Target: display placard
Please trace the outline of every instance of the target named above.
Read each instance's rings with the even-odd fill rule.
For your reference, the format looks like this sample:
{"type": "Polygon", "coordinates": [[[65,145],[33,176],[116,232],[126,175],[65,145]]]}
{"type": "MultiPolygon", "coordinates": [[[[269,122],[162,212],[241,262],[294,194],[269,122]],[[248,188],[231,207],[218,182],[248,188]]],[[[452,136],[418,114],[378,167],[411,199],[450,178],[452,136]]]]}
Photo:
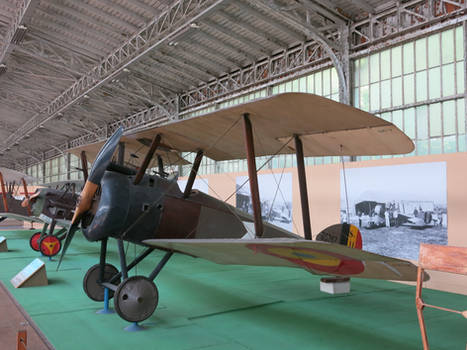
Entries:
{"type": "Polygon", "coordinates": [[[22,270],[14,277],[11,280],[12,285],[16,288],[22,287],[33,286],[40,286],[48,284],[45,267],[45,263],[37,258],[34,260],[22,270]]]}

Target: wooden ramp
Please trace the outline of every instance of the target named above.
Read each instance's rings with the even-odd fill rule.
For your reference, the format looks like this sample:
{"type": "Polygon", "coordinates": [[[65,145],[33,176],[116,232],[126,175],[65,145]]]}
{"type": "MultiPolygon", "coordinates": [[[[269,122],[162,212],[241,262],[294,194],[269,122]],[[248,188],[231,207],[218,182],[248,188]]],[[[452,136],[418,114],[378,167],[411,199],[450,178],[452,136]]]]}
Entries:
{"type": "Polygon", "coordinates": [[[17,333],[19,330],[24,329],[27,331],[27,350],[51,350],[55,349],[49,342],[29,316],[17,302],[0,280],[0,329],[1,349],[16,349],[17,333]]]}

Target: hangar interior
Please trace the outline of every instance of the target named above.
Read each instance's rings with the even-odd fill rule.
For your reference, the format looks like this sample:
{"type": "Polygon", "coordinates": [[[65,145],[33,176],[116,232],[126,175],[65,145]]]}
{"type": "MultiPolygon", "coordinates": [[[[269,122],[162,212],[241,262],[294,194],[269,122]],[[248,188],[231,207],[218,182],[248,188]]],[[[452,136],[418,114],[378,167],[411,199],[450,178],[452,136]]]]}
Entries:
{"type": "MultiPolygon", "coordinates": [[[[284,93],[310,93],[361,109],[396,125],[415,143],[414,151],[406,155],[338,156],[306,157],[314,234],[350,213],[342,203],[342,166],[349,170],[443,162],[443,185],[431,185],[444,188],[444,210],[435,202],[437,224],[445,233],[444,244],[467,246],[467,239],[463,232],[467,191],[463,177],[466,171],[467,49],[467,3],[463,0],[411,0],[407,1],[355,0],[176,0],[0,0],[0,166],[22,171],[35,179],[29,183],[31,190],[39,185],[84,179],[79,156],[72,152],[105,141],[121,126],[127,135],[202,116],[211,112],[284,93]]],[[[306,280],[302,271],[283,270],[235,267],[231,269],[182,256],[174,258],[175,269],[161,276],[160,293],[168,296],[160,312],[146,323],[150,331],[139,337],[140,343],[151,344],[151,338],[163,342],[162,348],[208,348],[225,349],[250,348],[372,348],[385,344],[387,348],[412,349],[420,347],[420,336],[413,303],[414,287],[388,282],[352,280],[352,295],[344,297],[324,297],[316,291],[319,280],[306,280]],[[197,304],[188,311],[172,307],[184,302],[184,293],[196,295],[197,304]],[[287,330],[288,335],[280,338],[275,332],[287,330]],[[193,270],[188,277],[183,273],[187,265],[193,270]],[[307,308],[317,311],[310,320],[307,308]],[[348,319],[339,314],[348,307],[348,319]],[[337,332],[349,335],[330,339],[337,332]],[[220,322],[232,331],[220,329],[220,322]]],[[[79,291],[82,275],[98,256],[98,247],[79,239],[71,249],[73,261],[63,271],[55,272],[56,262],[49,262],[49,287],[14,290],[8,281],[33,255],[22,252],[27,234],[4,231],[14,251],[1,256],[5,266],[0,275],[2,281],[57,349],[82,348],[86,335],[92,333],[101,349],[114,344],[108,332],[124,327],[120,319],[102,325],[91,312],[95,306],[79,291]],[[85,325],[67,341],[62,323],[85,325]],[[44,299],[44,303],[32,302],[32,298],[44,299]]],[[[217,161],[204,157],[197,173],[209,183],[209,194],[222,193],[222,199],[235,190],[235,178],[247,174],[247,159],[217,161]]],[[[465,323],[454,316],[428,311],[427,321],[434,348],[449,349],[465,347],[465,323]]],[[[264,164],[263,173],[292,173],[290,221],[294,224],[290,231],[303,235],[299,214],[300,201],[297,188],[295,155],[259,156],[256,164],[264,164]]],[[[428,290],[432,303],[450,301],[452,309],[465,307],[467,279],[434,274],[428,286],[438,290],[428,290]]],[[[195,159],[195,153],[180,152],[187,164],[165,164],[167,170],[187,179],[195,159]]],[[[147,148],[142,145],[124,160],[126,167],[139,167],[147,148]]],[[[111,246],[109,259],[118,261],[116,244],[111,246]]],[[[428,201],[418,196],[417,212],[428,201]]],[[[127,247],[135,256],[139,248],[131,244],[127,247]]],[[[148,173],[158,169],[155,161],[148,168],[148,173]]],[[[389,209],[389,199],[377,199],[389,209]]],[[[148,261],[140,270],[151,271],[148,261]]],[[[122,334],[121,345],[129,339],[122,334]]]]}

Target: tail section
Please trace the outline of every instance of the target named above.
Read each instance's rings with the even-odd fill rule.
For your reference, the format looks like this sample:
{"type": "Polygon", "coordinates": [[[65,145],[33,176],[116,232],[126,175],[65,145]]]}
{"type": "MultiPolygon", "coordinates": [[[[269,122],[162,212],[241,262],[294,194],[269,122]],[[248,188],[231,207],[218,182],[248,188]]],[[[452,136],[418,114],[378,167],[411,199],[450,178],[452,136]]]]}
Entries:
{"type": "Polygon", "coordinates": [[[359,229],[355,226],[347,223],[341,224],[335,224],[328,227],[323,230],[317,235],[316,240],[321,241],[338,244],[344,245],[349,247],[358,249],[362,250],[362,237],[359,229]]]}

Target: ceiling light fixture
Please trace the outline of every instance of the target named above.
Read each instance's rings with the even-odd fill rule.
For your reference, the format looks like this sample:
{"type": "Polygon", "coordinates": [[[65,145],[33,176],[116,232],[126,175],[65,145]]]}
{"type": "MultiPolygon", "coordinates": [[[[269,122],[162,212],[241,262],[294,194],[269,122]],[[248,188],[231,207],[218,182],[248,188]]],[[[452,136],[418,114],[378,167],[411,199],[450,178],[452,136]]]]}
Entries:
{"type": "Polygon", "coordinates": [[[19,45],[23,40],[27,31],[27,27],[23,25],[20,25],[17,29],[12,38],[11,42],[16,45],[19,45]]]}

